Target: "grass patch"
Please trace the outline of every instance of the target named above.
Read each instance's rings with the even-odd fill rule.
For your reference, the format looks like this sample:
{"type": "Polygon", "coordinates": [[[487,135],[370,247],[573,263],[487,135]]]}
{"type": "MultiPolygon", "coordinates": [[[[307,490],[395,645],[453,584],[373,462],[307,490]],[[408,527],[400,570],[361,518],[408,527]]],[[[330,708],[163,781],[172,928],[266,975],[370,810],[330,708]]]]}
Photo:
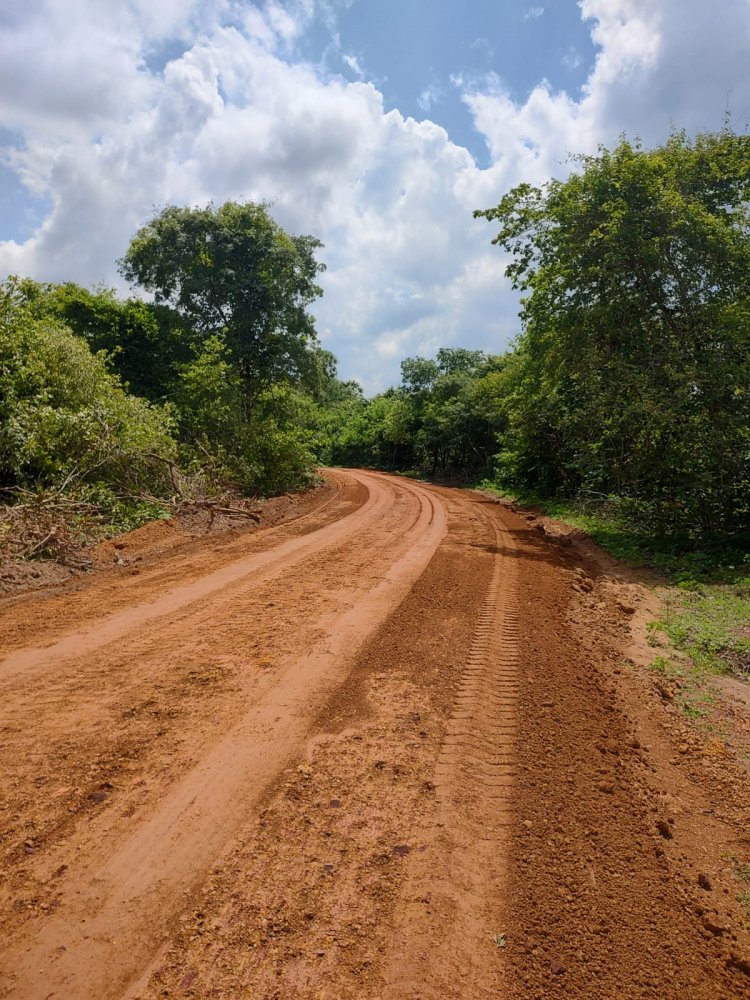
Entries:
{"type": "Polygon", "coordinates": [[[612,556],[630,566],[654,569],[663,574],[668,584],[689,589],[704,583],[722,583],[750,587],[750,534],[730,536],[694,537],[666,534],[641,528],[628,514],[626,508],[616,502],[605,500],[595,501],[546,499],[534,494],[511,494],[500,489],[487,479],[475,485],[506,499],[534,508],[583,531],[612,556]]]}
{"type": "Polygon", "coordinates": [[[743,888],[736,894],[736,900],[745,910],[748,920],[750,920],[750,863],[741,862],[735,857],[731,857],[731,862],[734,873],[737,879],[743,884],[743,888]]]}
{"type": "Polygon", "coordinates": [[[711,710],[715,700],[714,692],[706,685],[707,673],[685,658],[678,660],[671,656],[657,655],[649,665],[649,669],[667,682],[674,682],[676,689],[674,696],[674,702],[686,717],[699,725],[700,730],[707,736],[719,736],[723,735],[711,721],[711,710]]]}
{"type": "Polygon", "coordinates": [[[731,672],[750,679],[750,576],[733,584],[702,584],[670,594],[665,603],[665,612],[658,626],[669,638],[675,647],[686,652],[698,669],[708,673],[731,672]]]}

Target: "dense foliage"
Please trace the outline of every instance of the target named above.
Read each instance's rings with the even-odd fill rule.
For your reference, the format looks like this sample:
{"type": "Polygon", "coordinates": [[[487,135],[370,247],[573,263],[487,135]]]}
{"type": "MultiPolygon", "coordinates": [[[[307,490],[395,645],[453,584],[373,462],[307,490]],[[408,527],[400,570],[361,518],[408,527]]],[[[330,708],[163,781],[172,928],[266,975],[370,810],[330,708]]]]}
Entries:
{"type": "Polygon", "coordinates": [[[0,286],[0,481],[6,487],[26,486],[94,490],[109,503],[117,501],[111,487],[137,494],[160,492],[169,482],[165,470],[176,451],[171,411],[129,394],[108,367],[102,354],[93,354],[85,342],[52,317],[36,312],[28,297],[39,290],[32,283],[9,280],[0,286]]]}
{"type": "Polygon", "coordinates": [[[323,434],[319,400],[336,391],[335,358],[319,347],[307,306],[319,290],[313,280],[320,268],[313,255],[320,244],[311,237],[289,237],[270,218],[263,206],[227,204],[218,209],[167,209],[136,235],[123,261],[123,271],[154,294],[155,301],[121,300],[111,289],[86,289],[71,283],[56,285],[11,278],[0,287],[0,485],[6,490],[65,490],[102,498],[112,508],[130,499],[134,505],[175,492],[177,467],[209,489],[238,488],[248,492],[270,493],[306,484],[312,478],[323,434]]]}
{"type": "Polygon", "coordinates": [[[542,190],[525,184],[509,192],[496,207],[478,214],[501,225],[494,242],[513,256],[506,273],[526,294],[522,310],[523,332],[507,369],[504,404],[509,426],[501,441],[500,480],[547,495],[572,496],[582,491],[617,499],[628,515],[662,529],[694,531],[737,530],[750,524],[750,137],[724,132],[691,139],[680,133],[652,152],[622,141],[614,151],[580,159],[581,169],[566,181],[550,181],[542,190]]]}
{"type": "Polygon", "coordinates": [[[505,424],[500,394],[504,361],[502,357],[486,355],[482,352],[459,348],[438,350],[436,359],[409,358],[401,363],[402,385],[366,401],[353,390],[337,405],[342,416],[331,450],[332,459],[341,463],[373,465],[394,469],[420,468],[433,475],[467,478],[490,470],[497,447],[498,434],[505,424]]]}

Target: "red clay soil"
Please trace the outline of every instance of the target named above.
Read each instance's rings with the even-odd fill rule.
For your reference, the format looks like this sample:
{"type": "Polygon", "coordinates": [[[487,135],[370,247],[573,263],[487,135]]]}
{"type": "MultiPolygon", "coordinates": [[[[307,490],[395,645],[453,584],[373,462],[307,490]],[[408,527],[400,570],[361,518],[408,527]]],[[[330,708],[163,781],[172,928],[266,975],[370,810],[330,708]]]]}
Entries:
{"type": "Polygon", "coordinates": [[[30,1000],[205,998],[434,1000],[675,997],[720,1000],[750,996],[750,939],[744,891],[750,893],[750,782],[742,753],[746,705],[732,703],[733,740],[708,740],[692,729],[662,685],[641,664],[650,593],[595,552],[550,536],[551,529],[483,496],[371,473],[335,470],[329,487],[283,524],[159,546],[148,531],[122,540],[129,564],[3,601],[0,662],[2,802],[0,806],[0,997],[30,1000]]]}

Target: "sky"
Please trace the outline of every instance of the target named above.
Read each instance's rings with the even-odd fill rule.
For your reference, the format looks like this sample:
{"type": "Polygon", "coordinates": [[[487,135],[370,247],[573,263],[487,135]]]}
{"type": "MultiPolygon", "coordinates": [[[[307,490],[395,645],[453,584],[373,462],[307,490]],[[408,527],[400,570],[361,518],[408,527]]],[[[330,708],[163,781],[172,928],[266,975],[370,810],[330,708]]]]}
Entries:
{"type": "Polygon", "coordinates": [[[511,186],[568,175],[571,155],[615,144],[622,133],[658,145],[675,127],[694,132],[721,129],[726,119],[742,133],[750,129],[750,0],[454,0],[53,0],[4,0],[0,10],[0,278],[13,273],[44,280],[110,286],[129,294],[115,267],[136,230],[167,204],[198,205],[230,199],[270,202],[273,217],[289,232],[312,234],[323,240],[324,296],[313,306],[322,345],[337,354],[341,378],[357,378],[369,394],[399,381],[400,359],[452,345],[502,352],[519,331],[518,298],[503,275],[504,255],[491,244],[492,224],[472,218],[473,209],[494,206],[511,186]]]}

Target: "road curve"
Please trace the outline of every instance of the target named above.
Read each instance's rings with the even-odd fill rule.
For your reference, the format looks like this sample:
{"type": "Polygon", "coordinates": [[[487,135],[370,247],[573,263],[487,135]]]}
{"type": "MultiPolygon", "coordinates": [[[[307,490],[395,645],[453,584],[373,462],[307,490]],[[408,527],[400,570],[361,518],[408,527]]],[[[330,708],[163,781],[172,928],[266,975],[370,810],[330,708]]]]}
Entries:
{"type": "Polygon", "coordinates": [[[731,1000],[748,995],[750,936],[728,908],[734,891],[726,857],[744,857],[750,797],[747,775],[732,778],[726,756],[708,784],[681,770],[686,743],[670,748],[663,700],[650,707],[635,679],[624,675],[623,594],[571,549],[552,545],[540,527],[482,495],[359,470],[330,470],[330,489],[293,522],[192,542],[116,575],[95,574],[79,585],[0,602],[0,928],[0,997],[10,1000],[227,1000],[475,1000],[652,999],[731,1000]]]}

